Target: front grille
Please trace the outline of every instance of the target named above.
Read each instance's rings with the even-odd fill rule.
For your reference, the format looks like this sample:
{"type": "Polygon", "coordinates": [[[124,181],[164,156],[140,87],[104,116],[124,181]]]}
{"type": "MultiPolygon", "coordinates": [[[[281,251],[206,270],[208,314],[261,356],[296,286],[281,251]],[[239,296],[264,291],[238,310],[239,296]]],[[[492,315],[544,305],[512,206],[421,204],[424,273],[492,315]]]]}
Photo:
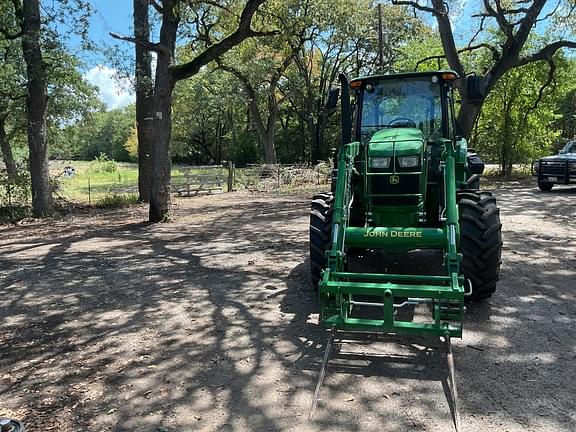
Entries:
{"type": "Polygon", "coordinates": [[[419,189],[420,185],[420,175],[398,175],[399,183],[395,184],[390,184],[390,175],[383,175],[381,176],[371,176],[372,188],[371,193],[376,194],[415,194],[420,193],[419,189]]]}
{"type": "Polygon", "coordinates": [[[418,205],[419,201],[419,197],[415,196],[405,196],[399,195],[401,196],[389,197],[373,197],[373,204],[376,206],[413,206],[418,205]]]}
{"type": "Polygon", "coordinates": [[[395,195],[397,196],[383,197],[373,197],[373,205],[389,205],[393,206],[408,205],[417,205],[419,201],[419,197],[415,196],[405,196],[403,195],[420,194],[420,175],[399,175],[399,184],[390,184],[390,175],[384,175],[380,176],[371,176],[371,194],[377,194],[395,195]]]}
{"type": "Polygon", "coordinates": [[[540,166],[540,171],[541,175],[551,175],[555,176],[560,175],[564,175],[566,172],[566,162],[542,162],[540,166]]]}

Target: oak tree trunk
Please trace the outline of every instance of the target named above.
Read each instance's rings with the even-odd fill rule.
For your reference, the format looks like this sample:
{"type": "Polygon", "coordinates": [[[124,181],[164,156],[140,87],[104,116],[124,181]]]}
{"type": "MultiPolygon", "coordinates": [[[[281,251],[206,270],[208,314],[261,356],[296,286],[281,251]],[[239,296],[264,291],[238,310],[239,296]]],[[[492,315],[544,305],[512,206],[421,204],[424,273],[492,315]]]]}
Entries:
{"type": "Polygon", "coordinates": [[[466,99],[462,97],[462,103],[456,119],[458,127],[457,134],[469,139],[477,119],[480,113],[481,108],[483,104],[483,101],[479,102],[472,102],[466,101],[466,99]]]}
{"type": "MultiPolygon", "coordinates": [[[[136,121],[138,144],[138,179],[139,201],[150,202],[151,160],[151,153],[152,147],[154,111],[153,87],[151,65],[151,52],[144,47],[142,43],[136,43],[135,47],[136,109],[136,121]]],[[[134,10],[134,32],[136,40],[141,42],[150,40],[150,32],[148,8],[150,0],[134,0],[133,4],[134,10]]]]}
{"type": "MultiPolygon", "coordinates": [[[[276,108],[274,104],[269,104],[269,109],[268,118],[265,125],[255,97],[253,97],[248,101],[249,109],[253,122],[256,127],[262,146],[264,150],[265,162],[268,165],[275,165],[277,161],[275,146],[275,135],[276,113],[276,108]]],[[[248,86],[249,94],[253,94],[253,91],[248,86]]]]}
{"type": "Polygon", "coordinates": [[[0,148],[2,152],[3,159],[6,167],[7,175],[9,180],[14,180],[17,174],[15,161],[14,160],[11,147],[7,137],[5,126],[5,119],[0,117],[0,148]]]}
{"type": "Polygon", "coordinates": [[[274,165],[277,163],[277,159],[275,147],[275,125],[270,125],[267,129],[263,137],[263,143],[265,156],[265,160],[266,164],[270,165],[274,165]]]}
{"type": "Polygon", "coordinates": [[[160,222],[169,220],[171,201],[170,193],[171,167],[170,141],[171,133],[171,119],[172,97],[175,81],[169,68],[173,62],[178,24],[178,18],[175,13],[175,4],[173,0],[164,0],[163,7],[162,25],[160,32],[160,44],[166,48],[158,52],[154,88],[154,111],[152,153],[151,154],[152,172],[149,217],[150,222],[160,222]]]}
{"type": "Polygon", "coordinates": [[[46,122],[47,100],[47,80],[45,66],[43,61],[40,40],[41,24],[39,0],[23,0],[23,31],[22,44],[27,73],[27,87],[28,93],[26,102],[27,110],[27,134],[28,138],[33,214],[38,217],[46,216],[53,211],[53,201],[49,178],[49,168],[47,154],[47,129],[46,122]]]}

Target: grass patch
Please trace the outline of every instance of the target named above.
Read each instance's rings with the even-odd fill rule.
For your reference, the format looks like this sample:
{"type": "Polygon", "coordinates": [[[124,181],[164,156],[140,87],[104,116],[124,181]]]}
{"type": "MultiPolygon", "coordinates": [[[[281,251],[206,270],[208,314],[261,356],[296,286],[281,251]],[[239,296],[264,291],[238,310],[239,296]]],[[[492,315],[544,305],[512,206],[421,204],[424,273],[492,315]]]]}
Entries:
{"type": "Polygon", "coordinates": [[[111,193],[106,195],[101,198],[96,202],[95,207],[100,208],[118,208],[130,205],[136,204],[138,201],[138,194],[119,194],[111,193]]]}
{"type": "Polygon", "coordinates": [[[96,161],[59,161],[51,163],[51,174],[57,183],[55,195],[71,202],[86,204],[95,204],[111,194],[116,195],[128,193],[138,194],[138,174],[137,163],[119,163],[112,161],[96,161]],[[68,177],[64,172],[64,166],[73,166],[76,174],[68,177]]]}
{"type": "MultiPolygon", "coordinates": [[[[108,201],[115,201],[109,196],[138,195],[138,165],[134,163],[117,162],[104,159],[98,159],[93,161],[51,161],[50,171],[57,184],[54,198],[61,198],[72,203],[98,205],[98,203],[108,201]],[[67,176],[63,170],[68,166],[74,167],[76,173],[72,176],[67,176]]],[[[204,171],[181,166],[174,166],[171,171],[172,183],[177,184],[185,181],[185,173],[200,174],[204,171]]],[[[224,189],[226,185],[226,169],[222,168],[221,173],[224,189]]]]}

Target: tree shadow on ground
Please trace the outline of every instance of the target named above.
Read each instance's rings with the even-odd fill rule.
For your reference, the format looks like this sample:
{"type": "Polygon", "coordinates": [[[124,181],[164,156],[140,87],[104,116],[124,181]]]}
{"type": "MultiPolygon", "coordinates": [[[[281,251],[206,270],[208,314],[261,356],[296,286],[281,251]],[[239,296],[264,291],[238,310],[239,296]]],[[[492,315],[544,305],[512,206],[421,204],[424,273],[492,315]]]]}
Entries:
{"type": "MultiPolygon", "coordinates": [[[[0,361],[0,389],[5,397],[0,414],[24,418],[30,431],[57,426],[64,430],[156,431],[160,426],[172,431],[219,430],[444,430],[452,424],[442,383],[446,373],[443,351],[435,342],[401,339],[360,345],[360,350],[384,355],[360,359],[356,349],[330,365],[320,407],[312,424],[305,422],[323,352],[326,333],[316,325],[317,300],[309,287],[307,255],[307,202],[301,198],[239,197],[180,203],[176,223],[160,225],[140,224],[143,213],[103,213],[56,223],[1,229],[0,309],[2,354],[0,361]]],[[[574,225],[555,217],[545,239],[537,229],[506,233],[506,245],[501,284],[494,298],[480,305],[469,305],[464,340],[455,344],[456,365],[465,425],[479,430],[498,421],[505,427],[521,427],[527,430],[574,431],[571,365],[574,359],[574,294],[569,289],[574,279],[574,225]],[[530,248],[546,249],[546,257],[535,261],[530,248]],[[558,243],[567,229],[571,244],[558,243]]],[[[542,203],[539,192],[529,191],[507,191],[502,194],[503,216],[513,222],[515,215],[533,211],[532,218],[545,218],[554,204],[566,209],[569,205],[542,203]]]]}

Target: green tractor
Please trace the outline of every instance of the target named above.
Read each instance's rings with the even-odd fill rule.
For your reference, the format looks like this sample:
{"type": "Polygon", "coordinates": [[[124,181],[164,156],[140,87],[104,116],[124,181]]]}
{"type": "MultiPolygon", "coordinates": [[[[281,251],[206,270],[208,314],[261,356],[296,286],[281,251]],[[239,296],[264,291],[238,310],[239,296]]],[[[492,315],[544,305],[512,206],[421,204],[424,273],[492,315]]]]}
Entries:
{"type": "MultiPolygon", "coordinates": [[[[339,331],[403,334],[443,337],[447,344],[449,369],[453,385],[453,365],[450,337],[461,337],[465,299],[477,300],[486,299],[494,293],[500,270],[502,240],[498,206],[491,192],[479,191],[479,177],[485,166],[477,154],[467,148],[467,141],[456,133],[453,84],[460,78],[453,70],[382,75],[357,78],[349,82],[344,74],[340,76],[342,123],[342,145],[335,160],[332,192],[314,195],[310,217],[310,256],[312,281],[319,294],[321,324],[331,331],[311,412],[312,417],[334,335],[339,331]],[[441,262],[435,274],[394,273],[380,266],[377,271],[364,272],[351,269],[350,262],[358,252],[378,250],[380,254],[399,256],[412,251],[427,249],[441,251],[441,262]],[[401,310],[421,306],[429,315],[423,320],[402,320],[401,310]],[[354,102],[350,104],[351,91],[354,102]]],[[[466,77],[469,97],[479,90],[475,76],[466,77]]],[[[334,109],[339,94],[332,90],[327,105],[334,109]]]]}

